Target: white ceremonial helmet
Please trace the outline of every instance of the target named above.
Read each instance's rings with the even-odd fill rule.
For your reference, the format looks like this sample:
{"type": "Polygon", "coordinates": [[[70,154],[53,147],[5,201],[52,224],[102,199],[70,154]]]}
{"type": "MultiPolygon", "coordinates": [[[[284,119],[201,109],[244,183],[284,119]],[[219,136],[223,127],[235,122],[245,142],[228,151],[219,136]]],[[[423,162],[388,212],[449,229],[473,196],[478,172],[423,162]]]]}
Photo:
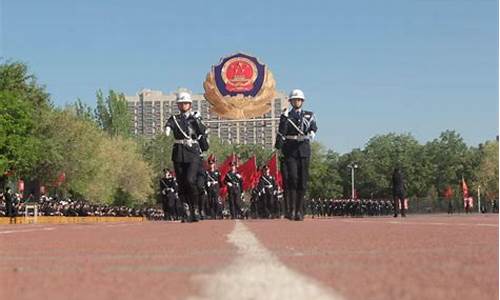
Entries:
{"type": "Polygon", "coordinates": [[[190,94],[187,92],[179,92],[177,96],[176,103],[192,103],[192,99],[190,94]]]}
{"type": "Polygon", "coordinates": [[[296,99],[303,99],[301,100],[305,101],[305,97],[303,91],[299,89],[294,89],[290,92],[289,96],[289,100],[296,99]]]}

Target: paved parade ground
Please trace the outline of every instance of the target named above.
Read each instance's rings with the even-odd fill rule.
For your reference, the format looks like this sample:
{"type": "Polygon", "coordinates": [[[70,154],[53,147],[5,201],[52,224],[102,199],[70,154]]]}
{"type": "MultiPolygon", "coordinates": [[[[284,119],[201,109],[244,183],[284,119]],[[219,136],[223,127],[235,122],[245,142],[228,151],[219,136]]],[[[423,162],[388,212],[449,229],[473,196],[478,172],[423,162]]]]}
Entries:
{"type": "Polygon", "coordinates": [[[291,222],[287,220],[210,221],[188,224],[172,222],[154,222],[95,224],[66,224],[0,225],[0,299],[498,299],[498,215],[477,215],[411,215],[405,219],[391,217],[307,219],[303,222],[291,222]]]}

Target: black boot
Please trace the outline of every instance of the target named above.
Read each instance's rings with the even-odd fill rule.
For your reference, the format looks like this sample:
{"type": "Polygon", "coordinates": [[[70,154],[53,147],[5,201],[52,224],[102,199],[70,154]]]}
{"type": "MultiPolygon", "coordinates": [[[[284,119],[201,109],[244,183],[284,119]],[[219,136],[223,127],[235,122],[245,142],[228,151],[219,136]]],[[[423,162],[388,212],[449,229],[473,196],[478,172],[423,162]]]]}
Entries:
{"type": "Polygon", "coordinates": [[[190,207],[191,219],[192,222],[198,222],[200,219],[200,217],[198,205],[195,204],[190,207]]]}
{"type": "Polygon", "coordinates": [[[193,222],[197,222],[200,221],[201,218],[200,217],[199,211],[196,207],[193,212],[192,222],[193,220],[193,222]]]}
{"type": "Polygon", "coordinates": [[[192,222],[192,218],[191,209],[188,203],[184,201],[186,199],[182,199],[185,197],[183,197],[181,198],[183,202],[182,201],[183,212],[181,222],[184,223],[188,223],[192,222]]]}
{"type": "Polygon", "coordinates": [[[398,206],[399,208],[399,204],[398,200],[394,200],[393,204],[394,212],[394,218],[397,218],[398,216],[399,211],[398,206]]]}
{"type": "Polygon", "coordinates": [[[303,208],[304,200],[304,191],[300,190],[296,192],[296,206],[295,204],[296,209],[295,220],[298,221],[303,221],[304,217],[304,206],[303,208]]]}
{"type": "Polygon", "coordinates": [[[289,211],[290,210],[289,208],[288,195],[288,191],[285,189],[283,193],[283,214],[285,218],[290,219],[291,217],[291,215],[289,211]]]}
{"type": "Polygon", "coordinates": [[[199,220],[198,195],[197,191],[196,190],[189,192],[189,196],[186,197],[187,203],[189,204],[190,220],[192,222],[198,222],[199,220]]]}
{"type": "Polygon", "coordinates": [[[297,200],[297,191],[295,190],[290,190],[288,196],[290,197],[288,197],[290,212],[290,220],[295,220],[296,216],[297,216],[298,208],[296,205],[297,200]]]}

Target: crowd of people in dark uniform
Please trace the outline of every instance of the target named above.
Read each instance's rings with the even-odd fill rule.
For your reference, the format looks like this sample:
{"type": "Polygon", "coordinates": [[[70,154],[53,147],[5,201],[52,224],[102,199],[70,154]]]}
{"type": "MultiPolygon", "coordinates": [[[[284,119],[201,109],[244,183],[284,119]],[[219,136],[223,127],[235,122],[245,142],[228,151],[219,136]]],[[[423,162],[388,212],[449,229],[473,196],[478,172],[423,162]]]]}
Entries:
{"type": "MultiPolygon", "coordinates": [[[[286,215],[283,192],[278,186],[274,177],[270,175],[268,166],[263,166],[261,170],[262,174],[256,186],[249,191],[249,195],[245,195],[242,190],[243,182],[235,167],[235,162],[231,163],[232,170],[224,177],[224,182],[228,187],[228,194],[226,200],[219,195],[219,189],[222,183],[219,172],[215,169],[215,162],[214,158],[209,158],[209,170],[205,171],[205,176],[199,176],[198,208],[200,220],[232,218],[247,219],[271,219],[280,218],[286,215]]],[[[304,212],[314,218],[341,216],[357,217],[362,216],[386,216],[394,213],[393,200],[351,199],[313,199],[305,201],[304,212]]],[[[160,180],[161,192],[163,196],[162,204],[165,211],[165,220],[182,220],[184,216],[184,210],[177,194],[177,181],[170,170],[165,170],[165,176],[160,180]]]]}
{"type": "Polygon", "coordinates": [[[309,210],[312,218],[343,216],[359,217],[364,216],[385,216],[393,214],[394,209],[392,200],[355,199],[311,199],[309,203],[309,210]]]}
{"type": "Polygon", "coordinates": [[[180,113],[173,115],[166,121],[165,134],[174,136],[174,144],[171,157],[174,167],[177,181],[170,170],[165,170],[165,174],[160,183],[165,220],[181,220],[185,222],[197,222],[202,219],[213,219],[229,217],[233,219],[240,218],[279,218],[283,216],[289,220],[302,221],[308,210],[314,217],[325,216],[373,216],[390,214],[406,216],[406,201],[404,176],[399,168],[395,168],[393,175],[393,202],[386,200],[312,200],[306,203],[305,199],[309,178],[309,169],[311,154],[310,140],[313,140],[318,129],[314,113],[303,109],[305,95],[301,90],[295,89],[290,92],[289,99],[290,106],[283,110],[280,119],[275,143],[275,147],[280,153],[280,167],[283,181],[281,190],[265,165],[261,170],[261,176],[256,187],[252,189],[246,202],[243,193],[243,177],[238,173],[236,160],[231,162],[231,170],[222,178],[215,166],[215,159],[208,159],[209,169],[204,170],[202,153],[207,151],[209,147],[207,129],[203,123],[199,113],[193,112],[191,95],[186,92],[178,93],[176,102],[180,113]],[[228,194],[224,206],[218,194],[222,185],[226,186],[228,194]]]}
{"type": "MultiPolygon", "coordinates": [[[[286,108],[281,115],[275,144],[275,148],[281,152],[280,163],[284,186],[278,186],[276,180],[270,173],[268,166],[263,166],[258,184],[250,191],[250,195],[244,197],[242,176],[238,173],[236,161],[230,162],[231,170],[222,178],[216,167],[215,160],[212,156],[208,158],[208,170],[203,167],[202,153],[209,149],[206,128],[199,115],[191,110],[192,99],[190,93],[180,92],[176,100],[180,113],[169,118],[164,128],[167,135],[173,134],[175,142],[171,153],[177,179],[173,175],[171,170],[165,170],[165,175],[160,182],[162,201],[166,220],[181,220],[185,222],[196,222],[203,219],[235,218],[279,218],[283,216],[290,220],[301,221],[306,213],[310,213],[313,217],[338,216],[375,216],[392,214],[398,215],[392,202],[388,200],[313,200],[305,202],[305,198],[309,177],[309,168],[311,152],[310,143],[318,129],[313,112],[301,109],[306,97],[301,90],[296,89],[291,91],[289,98],[290,108],[286,108]],[[227,189],[226,201],[222,202],[219,192],[223,184],[227,189]]],[[[401,173],[394,174],[394,193],[399,205],[404,201],[404,181],[401,173]]],[[[405,216],[404,204],[400,211],[402,216],[405,216]]]]}
{"type": "MultiPolygon", "coordinates": [[[[152,207],[144,207],[132,208],[125,206],[120,206],[92,204],[84,200],[73,200],[69,198],[59,199],[56,197],[49,197],[43,194],[39,199],[35,199],[32,194],[24,200],[22,195],[17,193],[11,193],[9,188],[4,191],[6,192],[0,193],[0,217],[17,217],[25,215],[25,208],[27,204],[37,205],[38,216],[58,216],[81,217],[95,216],[100,217],[143,217],[152,220],[162,220],[164,216],[163,209],[152,207]]],[[[33,215],[33,209],[29,212],[33,215]]]]}

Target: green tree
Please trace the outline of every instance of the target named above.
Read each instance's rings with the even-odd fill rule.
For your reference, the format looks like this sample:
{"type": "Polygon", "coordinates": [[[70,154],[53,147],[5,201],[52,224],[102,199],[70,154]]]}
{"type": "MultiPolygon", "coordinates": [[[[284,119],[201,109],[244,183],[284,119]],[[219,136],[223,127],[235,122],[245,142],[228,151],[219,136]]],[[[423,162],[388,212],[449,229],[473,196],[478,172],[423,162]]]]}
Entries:
{"type": "Polygon", "coordinates": [[[94,113],[92,112],[92,108],[88,105],[86,103],[82,102],[80,98],[78,98],[74,105],[75,112],[78,117],[88,120],[92,121],[96,120],[94,118],[94,113]]]}
{"type": "Polygon", "coordinates": [[[377,135],[369,140],[363,152],[364,156],[364,165],[360,165],[359,171],[361,188],[360,192],[366,197],[368,193],[373,193],[378,197],[387,197],[391,195],[391,181],[394,168],[398,167],[402,169],[405,175],[408,195],[421,195],[426,193],[424,178],[425,169],[428,164],[425,156],[421,155],[423,148],[414,137],[409,134],[400,134],[390,133],[383,135],[377,135]]]}
{"type": "Polygon", "coordinates": [[[477,173],[477,181],[475,182],[475,186],[480,185],[483,192],[488,200],[499,199],[499,143],[496,141],[487,141],[481,148],[481,158],[479,166],[477,173]]]}
{"type": "Polygon", "coordinates": [[[0,91],[7,92],[11,92],[19,97],[22,101],[29,102],[35,111],[40,110],[44,110],[52,107],[49,95],[46,91],[44,86],[38,84],[36,76],[30,73],[27,65],[19,62],[6,62],[0,65],[0,91]]]}
{"type": "Polygon", "coordinates": [[[5,91],[0,91],[0,175],[9,170],[14,170],[19,174],[26,174],[31,168],[31,166],[38,160],[37,150],[39,147],[39,140],[31,135],[35,126],[33,119],[33,106],[28,102],[23,100],[20,95],[13,92],[5,91]]]}
{"type": "Polygon", "coordinates": [[[106,136],[99,145],[98,150],[94,156],[99,163],[99,168],[90,182],[86,193],[90,199],[107,203],[142,204],[154,198],[153,191],[153,171],[149,163],[144,160],[137,144],[133,140],[119,136],[111,137],[106,136]]]}
{"type": "Polygon", "coordinates": [[[327,151],[324,146],[317,142],[313,142],[311,146],[311,157],[309,175],[310,173],[310,178],[308,188],[308,192],[309,198],[319,198],[317,197],[326,198],[336,198],[342,195],[341,179],[337,170],[337,166],[339,162],[339,158],[338,154],[332,151],[327,151]]]}
{"type": "Polygon", "coordinates": [[[29,72],[28,67],[24,64],[17,62],[6,62],[0,65],[0,174],[2,174],[7,170],[14,170],[17,176],[23,176],[29,173],[31,167],[38,159],[40,143],[37,137],[33,135],[34,130],[39,122],[43,112],[51,109],[51,105],[49,96],[44,87],[38,84],[35,76],[29,72]]]}
{"type": "Polygon", "coordinates": [[[66,179],[60,188],[63,192],[71,190],[79,195],[86,196],[85,192],[90,181],[94,177],[98,171],[101,163],[94,158],[104,137],[102,132],[92,122],[76,117],[72,111],[57,109],[52,111],[44,113],[42,120],[38,125],[36,135],[41,139],[43,144],[39,162],[33,166],[32,178],[35,182],[51,186],[62,171],[64,172],[66,179]]]}
{"type": "Polygon", "coordinates": [[[174,140],[172,136],[167,137],[165,134],[160,134],[149,140],[139,137],[135,139],[137,143],[142,146],[141,150],[143,157],[150,165],[156,177],[162,176],[162,170],[165,168],[173,169],[173,164],[171,160],[171,153],[173,145],[174,140]]]}
{"type": "Polygon", "coordinates": [[[426,144],[424,150],[429,158],[430,162],[431,173],[433,174],[432,182],[436,187],[440,193],[448,186],[454,186],[458,185],[463,176],[465,177],[467,170],[467,159],[470,158],[469,150],[462,138],[457,132],[448,130],[441,133],[440,137],[426,144]]]}
{"type": "Polygon", "coordinates": [[[94,122],[77,117],[71,110],[55,110],[45,115],[37,133],[44,141],[42,156],[40,162],[36,167],[33,175],[37,182],[52,185],[61,172],[65,173],[66,179],[58,189],[63,192],[67,192],[95,203],[112,203],[126,194],[127,203],[143,203],[153,193],[151,181],[153,176],[151,168],[144,160],[137,144],[132,140],[119,136],[112,137],[100,130],[94,122]]]}
{"type": "Polygon", "coordinates": [[[130,136],[130,115],[128,111],[127,104],[123,93],[118,93],[110,89],[108,96],[104,96],[101,90],[96,93],[97,101],[95,112],[95,118],[97,123],[104,131],[113,136],[119,135],[126,137],[130,136]]]}

